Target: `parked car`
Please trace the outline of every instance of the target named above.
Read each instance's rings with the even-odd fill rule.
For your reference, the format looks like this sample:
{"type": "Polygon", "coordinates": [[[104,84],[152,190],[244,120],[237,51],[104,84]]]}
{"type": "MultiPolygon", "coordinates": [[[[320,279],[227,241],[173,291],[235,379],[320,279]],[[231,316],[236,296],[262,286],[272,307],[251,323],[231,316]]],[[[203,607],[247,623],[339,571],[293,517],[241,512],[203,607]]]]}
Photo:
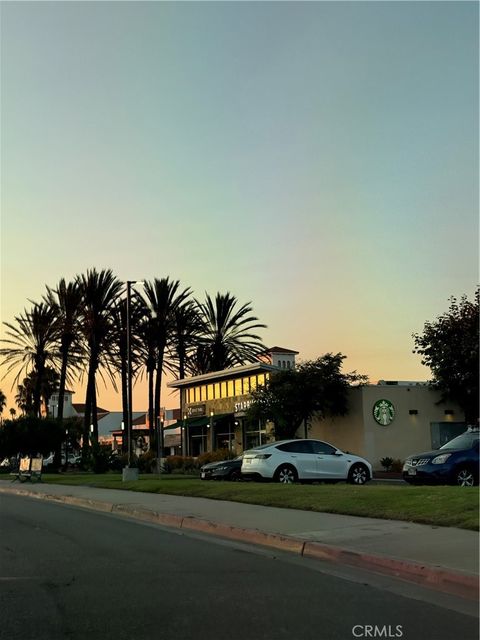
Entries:
{"type": "Polygon", "coordinates": [[[243,476],[259,479],[271,480],[282,483],[292,483],[298,481],[309,481],[322,480],[334,482],[343,481],[361,485],[372,478],[372,466],[366,459],[340,450],[331,444],[316,439],[296,439],[280,441],[260,446],[248,451],[244,452],[241,470],[243,476]]]}
{"type": "Polygon", "coordinates": [[[479,429],[468,429],[467,431],[446,443],[439,449],[409,456],[404,463],[402,474],[405,481],[411,484],[429,483],[446,484],[455,484],[461,486],[472,486],[478,483],[479,475],[479,429]]]}
{"type": "Polygon", "coordinates": [[[241,479],[241,469],[243,456],[238,456],[237,458],[233,459],[214,462],[206,464],[201,467],[201,479],[206,480],[214,479],[218,480],[222,479],[223,480],[237,481],[241,479]]]}
{"type": "MultiPolygon", "coordinates": [[[[68,457],[68,464],[74,466],[80,464],[82,457],[81,455],[73,454],[69,454],[68,457]]],[[[63,455],[61,460],[61,464],[65,466],[66,460],[65,455],[63,455]]]]}

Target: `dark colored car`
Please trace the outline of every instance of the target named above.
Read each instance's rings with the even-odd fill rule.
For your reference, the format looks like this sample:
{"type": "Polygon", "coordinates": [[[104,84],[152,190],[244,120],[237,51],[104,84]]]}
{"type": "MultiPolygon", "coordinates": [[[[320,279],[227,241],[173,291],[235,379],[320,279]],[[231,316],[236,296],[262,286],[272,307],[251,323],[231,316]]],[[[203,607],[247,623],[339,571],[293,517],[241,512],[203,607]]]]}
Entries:
{"type": "Polygon", "coordinates": [[[417,454],[408,457],[403,466],[403,479],[407,482],[413,484],[429,483],[442,484],[455,484],[461,486],[472,486],[479,483],[479,429],[470,429],[469,430],[445,444],[440,449],[417,454]]]}
{"type": "Polygon", "coordinates": [[[242,455],[232,460],[225,460],[211,463],[201,466],[201,479],[206,480],[214,479],[219,480],[224,480],[237,481],[241,479],[241,475],[242,455]]]}

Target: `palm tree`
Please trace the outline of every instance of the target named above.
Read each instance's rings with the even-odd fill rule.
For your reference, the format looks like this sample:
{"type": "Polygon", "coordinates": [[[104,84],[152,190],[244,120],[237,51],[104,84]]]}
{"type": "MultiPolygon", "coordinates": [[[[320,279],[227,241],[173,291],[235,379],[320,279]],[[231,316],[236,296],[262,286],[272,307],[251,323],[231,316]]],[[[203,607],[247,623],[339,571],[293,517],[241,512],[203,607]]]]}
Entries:
{"type": "Polygon", "coordinates": [[[72,364],[78,364],[80,359],[79,330],[78,324],[80,307],[82,299],[82,293],[78,280],[67,283],[63,277],[54,290],[47,287],[47,295],[44,299],[46,304],[54,310],[56,318],[59,343],[60,343],[61,365],[59,387],[58,412],[57,416],[59,420],[63,420],[65,389],[68,376],[68,367],[72,364]]]}
{"type": "Polygon", "coordinates": [[[9,411],[10,414],[11,416],[12,421],[16,415],[16,410],[14,408],[10,408],[9,411]]]}
{"type": "MultiPolygon", "coordinates": [[[[151,313],[151,330],[154,336],[156,361],[155,365],[156,373],[154,393],[153,417],[158,418],[160,414],[161,403],[161,386],[163,373],[166,368],[165,357],[172,330],[173,320],[173,315],[176,309],[186,301],[191,292],[189,288],[179,291],[180,281],[172,281],[168,278],[156,279],[151,283],[147,281],[144,285],[145,297],[151,313]]],[[[149,417],[152,416],[151,406],[149,406],[149,417]]]]}
{"type": "MultiPolygon", "coordinates": [[[[129,417],[128,412],[128,358],[127,335],[127,303],[126,298],[123,298],[114,303],[112,311],[113,329],[113,339],[114,343],[112,367],[120,374],[121,384],[122,406],[124,426],[128,424],[129,417]]],[[[130,310],[130,335],[131,339],[130,348],[130,353],[133,378],[136,374],[140,366],[141,358],[140,354],[142,342],[141,333],[141,326],[140,322],[143,317],[145,311],[144,302],[135,291],[132,296],[130,310]]],[[[124,437],[122,447],[125,452],[126,449],[126,440],[124,437]]]]}
{"type": "Polygon", "coordinates": [[[2,417],[3,411],[6,406],[7,402],[6,395],[2,392],[4,391],[0,390],[0,423],[3,422],[3,418],[2,417]]]}
{"type": "Polygon", "coordinates": [[[105,367],[113,382],[113,375],[110,364],[113,356],[113,343],[114,335],[112,315],[113,306],[121,294],[123,285],[114,275],[110,269],[99,272],[94,268],[76,278],[82,294],[82,300],[79,320],[79,324],[85,343],[85,347],[88,360],[87,386],[84,418],[83,439],[84,453],[89,445],[89,425],[93,423],[93,437],[98,440],[98,426],[96,396],[96,375],[101,367],[105,367]]]}
{"type": "Polygon", "coordinates": [[[35,372],[35,388],[33,392],[33,414],[39,417],[41,402],[41,389],[45,371],[47,365],[55,366],[57,360],[56,351],[57,334],[56,329],[56,320],[54,310],[43,302],[41,303],[34,303],[30,311],[26,311],[15,318],[16,324],[4,323],[7,328],[6,334],[8,337],[2,340],[7,346],[0,349],[0,355],[4,357],[3,364],[7,365],[6,376],[12,371],[18,369],[14,384],[18,381],[22,373],[35,372]]]}
{"type": "Polygon", "coordinates": [[[239,308],[237,299],[228,292],[224,294],[217,293],[214,302],[207,293],[205,303],[197,303],[203,318],[204,330],[203,343],[197,351],[196,356],[196,365],[204,370],[197,370],[197,373],[206,373],[210,371],[218,371],[232,366],[256,361],[258,355],[266,349],[260,338],[252,331],[262,328],[266,328],[266,325],[259,322],[257,317],[250,315],[252,311],[251,303],[247,303],[239,308]]]}

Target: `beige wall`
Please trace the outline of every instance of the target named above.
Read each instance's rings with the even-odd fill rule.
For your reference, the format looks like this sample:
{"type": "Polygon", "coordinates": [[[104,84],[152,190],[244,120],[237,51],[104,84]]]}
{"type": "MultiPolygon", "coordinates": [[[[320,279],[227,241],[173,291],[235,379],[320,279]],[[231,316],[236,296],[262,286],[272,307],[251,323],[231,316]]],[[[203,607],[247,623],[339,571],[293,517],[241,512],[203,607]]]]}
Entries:
{"type": "Polygon", "coordinates": [[[403,460],[409,455],[431,449],[431,431],[430,426],[432,422],[464,422],[464,414],[455,403],[437,404],[440,399],[440,394],[424,386],[410,386],[370,385],[350,390],[350,411],[348,416],[323,421],[313,420],[309,435],[326,441],[340,448],[366,457],[372,464],[375,469],[381,469],[380,459],[387,456],[403,460]],[[395,418],[389,426],[380,426],[373,417],[373,407],[376,401],[382,399],[389,400],[395,408],[395,418]],[[451,416],[445,416],[445,409],[452,409],[455,413],[451,416]],[[417,409],[418,415],[409,415],[409,409],[417,409]]]}

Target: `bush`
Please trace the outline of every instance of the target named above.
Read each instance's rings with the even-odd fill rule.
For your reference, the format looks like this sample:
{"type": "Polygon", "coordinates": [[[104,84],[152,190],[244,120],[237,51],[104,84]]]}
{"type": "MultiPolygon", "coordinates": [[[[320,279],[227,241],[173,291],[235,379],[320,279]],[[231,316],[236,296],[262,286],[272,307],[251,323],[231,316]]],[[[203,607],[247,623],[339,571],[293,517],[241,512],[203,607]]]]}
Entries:
{"type": "Polygon", "coordinates": [[[171,473],[173,471],[183,473],[190,472],[195,469],[195,461],[193,457],[185,456],[173,455],[166,458],[164,468],[167,473],[171,473]]]}
{"type": "Polygon", "coordinates": [[[390,457],[385,457],[380,460],[380,462],[381,464],[387,472],[390,471],[392,464],[394,460],[390,457]]]}
{"type": "Polygon", "coordinates": [[[400,459],[396,459],[392,461],[391,468],[390,470],[393,472],[400,473],[402,472],[404,462],[400,459]]]}
{"type": "Polygon", "coordinates": [[[105,473],[109,470],[110,457],[111,453],[111,447],[108,445],[102,445],[95,443],[92,446],[92,468],[94,472],[98,474],[105,473]]]}
{"type": "Polygon", "coordinates": [[[207,452],[200,455],[197,459],[197,466],[200,467],[204,465],[212,462],[216,462],[229,459],[232,459],[236,457],[236,454],[231,451],[227,449],[218,449],[211,452],[207,452]]]}
{"type": "Polygon", "coordinates": [[[110,470],[120,472],[123,468],[127,466],[128,462],[128,454],[124,453],[119,454],[112,451],[109,458],[109,466],[110,470]]]}
{"type": "Polygon", "coordinates": [[[138,468],[140,473],[152,473],[155,467],[156,463],[156,455],[151,449],[145,453],[140,455],[138,459],[138,468]]]}

